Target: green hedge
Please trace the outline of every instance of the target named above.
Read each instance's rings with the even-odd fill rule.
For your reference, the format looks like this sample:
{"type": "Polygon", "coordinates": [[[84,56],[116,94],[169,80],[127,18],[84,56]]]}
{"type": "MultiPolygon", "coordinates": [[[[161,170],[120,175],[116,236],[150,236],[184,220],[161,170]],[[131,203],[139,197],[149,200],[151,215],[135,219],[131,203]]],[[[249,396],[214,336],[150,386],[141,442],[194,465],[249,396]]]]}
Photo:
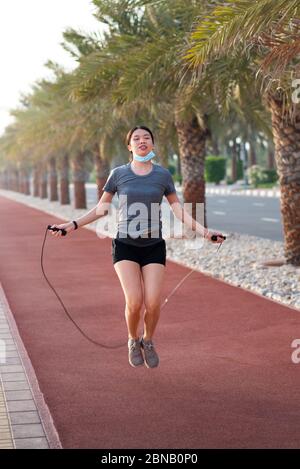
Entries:
{"type": "Polygon", "coordinates": [[[244,175],[243,164],[244,164],[242,160],[237,160],[237,180],[239,180],[244,179],[244,175]]]}
{"type": "Polygon", "coordinates": [[[168,165],[168,169],[170,172],[172,176],[176,173],[176,168],[172,165],[168,165]]]}
{"type": "Polygon", "coordinates": [[[263,172],[263,178],[264,178],[263,182],[268,183],[273,183],[277,181],[279,178],[276,169],[264,169],[263,172]]]}
{"type": "Polygon", "coordinates": [[[179,174],[174,174],[173,177],[173,181],[175,182],[179,182],[180,186],[182,183],[182,176],[178,175],[179,174]]]}
{"type": "Polygon", "coordinates": [[[207,155],[205,161],[205,178],[206,182],[213,182],[217,184],[219,184],[221,180],[224,180],[226,175],[226,158],[221,156],[219,156],[207,155]]]}

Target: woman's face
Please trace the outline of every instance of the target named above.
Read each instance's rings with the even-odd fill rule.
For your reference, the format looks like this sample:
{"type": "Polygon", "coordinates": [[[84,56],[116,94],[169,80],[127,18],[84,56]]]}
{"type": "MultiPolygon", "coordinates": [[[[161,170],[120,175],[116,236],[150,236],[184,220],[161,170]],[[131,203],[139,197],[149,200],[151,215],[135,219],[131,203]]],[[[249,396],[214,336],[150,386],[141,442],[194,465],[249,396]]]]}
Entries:
{"type": "Polygon", "coordinates": [[[152,150],[154,146],[152,141],[151,134],[147,131],[143,129],[136,129],[133,133],[130,140],[130,144],[128,146],[129,151],[133,151],[136,154],[140,156],[145,156],[152,150]]]}

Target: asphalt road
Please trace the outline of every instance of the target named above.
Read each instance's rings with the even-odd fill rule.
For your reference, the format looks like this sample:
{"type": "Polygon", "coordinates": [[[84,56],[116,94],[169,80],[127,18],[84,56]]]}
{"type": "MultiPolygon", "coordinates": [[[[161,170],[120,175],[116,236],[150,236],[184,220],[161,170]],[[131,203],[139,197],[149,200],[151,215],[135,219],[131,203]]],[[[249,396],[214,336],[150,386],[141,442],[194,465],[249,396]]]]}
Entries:
{"type": "MultiPolygon", "coordinates": [[[[236,232],[242,234],[246,234],[279,241],[283,241],[283,235],[282,222],[280,210],[280,199],[275,197],[263,197],[247,196],[206,194],[206,205],[208,227],[214,229],[226,232],[236,232]]],[[[96,185],[89,184],[86,189],[87,191],[87,201],[89,208],[97,204],[96,185]]],[[[118,198],[116,195],[112,201],[117,208],[118,202],[118,198]]],[[[177,189],[177,194],[182,203],[181,191],[177,189]]],[[[71,184],[71,200],[73,197],[73,187],[71,184]]],[[[168,203],[164,197],[162,203],[168,203]]]]}
{"type": "Polygon", "coordinates": [[[215,229],[251,235],[278,241],[283,241],[283,235],[282,222],[280,210],[280,202],[279,198],[273,197],[237,196],[230,195],[226,196],[222,195],[207,195],[207,219],[208,227],[212,226],[215,229]]]}

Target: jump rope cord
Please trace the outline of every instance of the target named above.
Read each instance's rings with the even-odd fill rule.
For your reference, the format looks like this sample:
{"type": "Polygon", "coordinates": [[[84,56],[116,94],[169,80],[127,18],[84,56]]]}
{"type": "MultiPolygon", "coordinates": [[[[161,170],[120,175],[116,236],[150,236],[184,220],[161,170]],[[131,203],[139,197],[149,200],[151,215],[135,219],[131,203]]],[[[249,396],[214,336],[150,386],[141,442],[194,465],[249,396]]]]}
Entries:
{"type": "MultiPolygon", "coordinates": [[[[44,271],[43,264],[43,259],[44,247],[47,234],[49,227],[47,227],[46,230],[42,246],[41,255],[41,268],[46,281],[58,299],[62,306],[66,314],[70,320],[82,335],[89,341],[94,344],[103,348],[111,349],[115,349],[123,347],[128,344],[128,340],[124,343],[117,345],[109,345],[103,344],[94,340],[87,335],[78,325],[71,316],[65,307],[61,299],[49,281],[44,271]]],[[[166,305],[169,299],[182,284],[196,269],[192,269],[176,286],[166,298],[162,304],[161,309],[166,305]]],[[[216,252],[220,249],[222,243],[220,243],[216,252]]]]}

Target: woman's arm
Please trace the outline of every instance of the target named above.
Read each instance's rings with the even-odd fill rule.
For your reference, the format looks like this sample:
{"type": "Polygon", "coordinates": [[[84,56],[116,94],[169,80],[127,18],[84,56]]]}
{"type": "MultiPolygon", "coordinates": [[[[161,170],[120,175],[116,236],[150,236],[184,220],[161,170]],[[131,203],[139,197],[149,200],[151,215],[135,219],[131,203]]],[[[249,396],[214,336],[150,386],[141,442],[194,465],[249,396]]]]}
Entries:
{"type": "MultiPolygon", "coordinates": [[[[211,240],[211,236],[214,234],[223,236],[218,232],[211,232],[191,217],[191,216],[184,208],[181,204],[176,192],[173,192],[166,197],[170,205],[175,216],[183,223],[194,231],[201,235],[205,238],[211,240]]],[[[216,240],[219,241],[219,238],[216,240]]]]}
{"type": "MultiPolygon", "coordinates": [[[[106,191],[104,191],[97,205],[87,213],[74,221],[77,223],[78,228],[85,225],[90,223],[105,215],[108,210],[112,200],[114,194],[106,191]]],[[[74,230],[75,228],[73,221],[65,223],[57,225],[58,224],[51,225],[51,228],[58,228],[60,231],[51,231],[51,234],[56,237],[62,237],[62,230],[69,232],[74,230]]]]}
{"type": "Polygon", "coordinates": [[[166,197],[170,205],[175,216],[183,223],[188,227],[195,231],[199,234],[205,236],[208,232],[209,230],[204,227],[191,217],[190,215],[184,208],[181,204],[176,192],[170,194],[166,197]]]}
{"type": "Polygon", "coordinates": [[[107,214],[108,209],[109,205],[112,201],[114,194],[110,193],[111,192],[104,191],[97,205],[92,209],[84,215],[75,220],[77,222],[78,226],[79,227],[83,226],[92,222],[107,214]]]}

